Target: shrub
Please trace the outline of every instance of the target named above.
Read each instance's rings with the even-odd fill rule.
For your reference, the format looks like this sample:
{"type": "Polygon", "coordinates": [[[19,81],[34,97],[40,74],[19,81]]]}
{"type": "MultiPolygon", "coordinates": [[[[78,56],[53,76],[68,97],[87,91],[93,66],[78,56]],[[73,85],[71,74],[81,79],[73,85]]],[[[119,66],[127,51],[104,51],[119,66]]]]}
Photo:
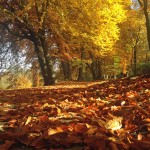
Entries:
{"type": "Polygon", "coordinates": [[[28,88],[32,86],[32,84],[30,80],[24,75],[18,75],[16,76],[10,78],[12,79],[9,79],[10,85],[8,88],[18,89],[21,88],[28,88]]]}

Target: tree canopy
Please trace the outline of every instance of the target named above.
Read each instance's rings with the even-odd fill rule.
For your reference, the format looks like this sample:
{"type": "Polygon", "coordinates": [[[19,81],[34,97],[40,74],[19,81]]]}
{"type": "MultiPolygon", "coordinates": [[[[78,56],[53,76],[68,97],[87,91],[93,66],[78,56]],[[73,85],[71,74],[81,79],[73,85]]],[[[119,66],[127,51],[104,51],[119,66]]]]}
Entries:
{"type": "MultiPolygon", "coordinates": [[[[49,85],[54,83],[55,62],[67,63],[70,68],[70,64],[76,62],[75,58],[79,59],[81,63],[76,63],[76,66],[83,69],[83,61],[86,66],[91,68],[93,64],[97,61],[102,62],[105,57],[108,61],[110,55],[114,55],[116,52],[116,44],[121,38],[122,27],[128,25],[123,22],[130,22],[128,14],[129,11],[137,11],[131,9],[131,4],[130,0],[124,2],[123,0],[97,0],[93,1],[87,0],[78,0],[74,1],[64,0],[60,1],[56,0],[14,0],[0,0],[0,30],[6,33],[1,36],[4,39],[8,39],[8,42],[12,42],[16,44],[18,49],[25,51],[26,55],[29,59],[31,58],[38,61],[42,76],[44,81],[44,85],[49,85]]],[[[131,32],[134,32],[133,25],[132,24],[128,24],[131,32]]],[[[124,45],[123,38],[120,46],[120,51],[124,45]]],[[[66,70],[63,68],[64,72],[66,70]]]]}

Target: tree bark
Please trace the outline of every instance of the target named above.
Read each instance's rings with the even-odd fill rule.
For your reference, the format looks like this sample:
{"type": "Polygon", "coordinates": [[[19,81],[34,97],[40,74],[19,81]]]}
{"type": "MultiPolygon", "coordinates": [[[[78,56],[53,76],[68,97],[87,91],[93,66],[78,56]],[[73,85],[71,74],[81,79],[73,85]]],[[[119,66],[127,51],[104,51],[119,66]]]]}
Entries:
{"type": "Polygon", "coordinates": [[[149,49],[150,51],[150,20],[148,12],[148,0],[143,0],[143,2],[142,4],[142,0],[138,0],[138,1],[141,6],[142,8],[143,6],[144,16],[145,14],[146,25],[147,33],[147,37],[149,49]]]}
{"type": "Polygon", "coordinates": [[[137,50],[136,46],[137,48],[136,44],[133,50],[133,73],[135,77],[137,73],[136,69],[137,71],[136,65],[137,67],[137,56],[136,58],[137,54],[137,50]]]}
{"type": "Polygon", "coordinates": [[[84,47],[82,45],[81,50],[81,62],[79,68],[79,70],[78,79],[76,80],[80,81],[84,81],[83,72],[84,74],[84,63],[83,65],[84,55],[85,55],[84,52],[84,47]]]}
{"type": "Polygon", "coordinates": [[[97,64],[98,70],[97,74],[98,72],[98,78],[97,76],[98,81],[100,79],[102,79],[102,68],[101,61],[99,60],[97,60],[98,66],[97,64]]]}
{"type": "Polygon", "coordinates": [[[84,80],[83,75],[83,67],[79,67],[79,72],[77,81],[78,80],[79,81],[83,81],[84,80]]]}
{"type": "Polygon", "coordinates": [[[94,56],[90,53],[88,54],[90,55],[92,62],[90,66],[89,65],[92,74],[93,80],[98,80],[102,78],[102,72],[101,63],[99,59],[97,57],[97,59],[93,57],[94,56]]]}
{"type": "Polygon", "coordinates": [[[92,64],[91,65],[91,71],[93,78],[93,80],[98,80],[102,78],[101,65],[101,64],[100,60],[93,60],[92,64]]]}
{"type": "Polygon", "coordinates": [[[32,62],[32,69],[31,67],[32,73],[32,83],[33,87],[38,87],[40,82],[39,68],[39,67],[36,61],[32,62]]]}
{"type": "Polygon", "coordinates": [[[148,11],[148,0],[143,0],[144,2],[144,12],[146,20],[146,26],[147,32],[147,36],[149,48],[150,50],[150,23],[148,11]]]}
{"type": "Polygon", "coordinates": [[[40,42],[35,41],[34,46],[35,46],[35,50],[37,55],[40,67],[44,82],[45,87],[46,86],[54,84],[53,74],[51,65],[50,64],[49,56],[47,52],[47,49],[44,49],[42,46],[41,42],[39,41],[40,42]]]}
{"type": "Polygon", "coordinates": [[[64,77],[64,80],[70,80],[71,79],[70,70],[70,65],[68,61],[62,61],[62,65],[64,77]]]}
{"type": "MultiPolygon", "coordinates": [[[[51,29],[47,27],[47,23],[46,21],[47,17],[47,13],[49,6],[49,2],[48,0],[44,1],[40,1],[42,2],[36,0],[33,3],[34,8],[32,10],[33,14],[32,14],[27,11],[24,15],[18,15],[20,11],[21,13],[27,4],[27,7],[29,3],[29,6],[31,6],[29,2],[23,4],[21,1],[21,3],[12,1],[1,2],[2,8],[1,8],[3,12],[7,11],[10,16],[10,13],[12,18],[6,17],[4,17],[4,20],[0,20],[0,24],[12,35],[21,39],[27,39],[33,43],[34,47],[34,49],[36,53],[43,78],[45,86],[54,84],[53,71],[53,69],[50,63],[50,56],[48,46],[48,40],[52,38],[50,35],[48,38],[48,33],[47,31],[51,29]],[[16,15],[11,15],[15,13],[13,12],[17,12],[16,15]],[[33,25],[33,22],[37,23],[33,25]]],[[[28,8],[30,9],[33,7],[28,8]]],[[[52,35],[52,33],[49,34],[52,35]]]]}

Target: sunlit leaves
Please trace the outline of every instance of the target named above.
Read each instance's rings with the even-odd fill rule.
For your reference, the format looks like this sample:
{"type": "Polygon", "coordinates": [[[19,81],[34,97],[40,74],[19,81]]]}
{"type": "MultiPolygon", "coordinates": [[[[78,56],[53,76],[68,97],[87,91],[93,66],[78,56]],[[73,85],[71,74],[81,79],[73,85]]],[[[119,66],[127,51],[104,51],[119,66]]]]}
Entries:
{"type": "Polygon", "coordinates": [[[77,42],[79,47],[81,46],[79,45],[84,45],[86,51],[93,51],[91,52],[96,53],[98,52],[93,52],[97,50],[98,50],[99,54],[100,55],[105,54],[109,51],[113,49],[112,48],[114,44],[118,39],[119,35],[119,31],[118,24],[122,22],[126,19],[126,12],[124,8],[123,9],[122,1],[113,1],[108,0],[104,2],[105,1],[98,1],[100,0],[92,1],[86,0],[84,1],[79,1],[73,2],[71,1],[66,3],[66,1],[62,1],[59,6],[57,6],[59,9],[59,18],[60,28],[57,30],[62,34],[62,38],[74,47],[77,42]]]}

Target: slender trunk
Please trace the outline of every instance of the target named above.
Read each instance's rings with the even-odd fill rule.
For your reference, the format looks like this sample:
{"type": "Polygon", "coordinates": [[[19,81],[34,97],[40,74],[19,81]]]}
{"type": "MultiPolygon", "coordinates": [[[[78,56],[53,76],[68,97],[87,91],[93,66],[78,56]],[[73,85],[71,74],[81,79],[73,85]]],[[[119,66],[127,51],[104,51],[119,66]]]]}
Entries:
{"type": "Polygon", "coordinates": [[[3,89],[3,86],[2,77],[0,77],[0,89],[3,89]]]}
{"type": "Polygon", "coordinates": [[[97,73],[98,75],[97,79],[100,80],[98,79],[102,79],[102,68],[100,60],[97,60],[97,65],[98,69],[97,73]]]}
{"type": "Polygon", "coordinates": [[[144,13],[146,21],[146,22],[147,36],[149,48],[150,50],[150,21],[148,11],[148,0],[144,0],[144,13]]]}
{"type": "Polygon", "coordinates": [[[83,75],[83,69],[84,68],[80,67],[79,68],[78,81],[83,81],[84,80],[83,75]]]}
{"type": "Polygon", "coordinates": [[[91,64],[91,67],[90,67],[93,79],[93,80],[97,80],[95,79],[97,78],[95,65],[96,65],[94,59],[91,64]]]}
{"type": "Polygon", "coordinates": [[[62,65],[64,77],[64,80],[70,80],[71,79],[70,70],[70,65],[68,61],[62,61],[62,65]]]}
{"type": "Polygon", "coordinates": [[[95,79],[96,81],[96,74],[95,61],[93,56],[91,52],[89,54],[92,61],[91,65],[90,66],[91,73],[94,81],[95,79]]]}
{"type": "Polygon", "coordinates": [[[90,53],[88,54],[90,55],[92,62],[90,68],[92,74],[93,80],[98,80],[102,78],[102,74],[101,61],[97,58],[98,59],[94,58],[94,56],[90,53]]]}
{"type": "Polygon", "coordinates": [[[149,3],[148,1],[150,0],[143,0],[143,2],[142,4],[142,0],[138,0],[138,1],[141,6],[142,7],[143,7],[144,14],[146,22],[146,23],[147,37],[149,49],[150,51],[150,20],[148,10],[148,4],[149,6],[148,2],[149,3]]]}
{"type": "Polygon", "coordinates": [[[136,58],[137,54],[137,52],[136,45],[133,50],[133,73],[135,77],[137,73],[136,71],[137,69],[136,70],[137,62],[137,56],[136,58]]]}
{"type": "Polygon", "coordinates": [[[98,60],[93,60],[93,61],[91,65],[91,71],[93,78],[93,80],[98,80],[102,78],[102,71],[101,66],[101,62],[97,59],[98,60]]]}
{"type": "Polygon", "coordinates": [[[84,81],[84,79],[83,75],[84,71],[83,72],[84,68],[84,64],[83,63],[84,57],[85,53],[84,55],[84,49],[82,45],[81,52],[81,62],[79,68],[78,81],[84,81]]]}

